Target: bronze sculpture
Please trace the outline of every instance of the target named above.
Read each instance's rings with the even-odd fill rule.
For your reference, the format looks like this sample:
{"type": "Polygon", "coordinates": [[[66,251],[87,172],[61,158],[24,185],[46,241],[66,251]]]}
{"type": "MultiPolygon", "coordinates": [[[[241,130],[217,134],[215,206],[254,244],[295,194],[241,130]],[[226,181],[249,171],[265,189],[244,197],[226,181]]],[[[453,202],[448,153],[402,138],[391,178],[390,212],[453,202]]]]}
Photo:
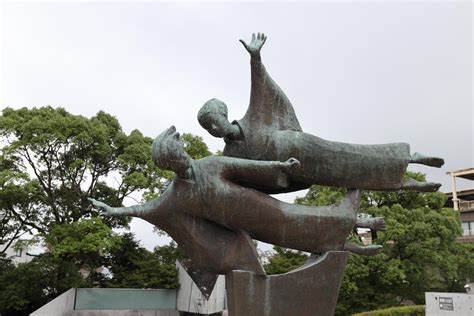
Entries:
{"type": "MultiPolygon", "coordinates": [[[[171,217],[179,213],[185,214],[191,222],[186,231],[192,231],[196,221],[206,220],[233,232],[245,231],[254,239],[281,246],[313,253],[321,253],[332,250],[347,250],[366,255],[374,254],[381,247],[373,246],[346,245],[346,237],[352,230],[356,222],[356,214],[360,198],[358,190],[351,190],[341,203],[323,207],[312,207],[285,203],[256,190],[241,185],[241,183],[270,183],[282,187],[289,184],[286,176],[299,168],[299,162],[295,159],[290,159],[285,162],[273,161],[258,161],[220,156],[212,156],[194,160],[185,152],[178,140],[179,135],[173,125],[160,134],[155,140],[152,147],[153,160],[158,167],[176,172],[176,177],[161,196],[142,205],[120,208],[113,208],[103,203],[93,200],[94,205],[103,209],[110,215],[124,214],[139,217],[165,230],[181,245],[186,242],[178,235],[183,230],[184,216],[180,218],[180,223],[168,223],[171,217]],[[263,225],[265,221],[270,221],[273,225],[263,225]]],[[[197,244],[205,244],[198,240],[202,236],[185,237],[189,240],[195,239],[197,244]]],[[[223,273],[225,269],[215,269],[215,273],[223,273]]],[[[195,249],[190,249],[186,252],[191,253],[195,249]]]]}
{"type": "Polygon", "coordinates": [[[387,190],[410,189],[422,191],[436,191],[441,184],[435,183],[424,183],[413,180],[404,181],[403,176],[409,163],[417,163],[440,168],[444,163],[443,159],[424,155],[417,153],[410,155],[410,146],[405,143],[397,143],[377,145],[364,145],[335,142],[326,140],[302,131],[294,110],[292,104],[281,89],[268,74],[261,60],[260,51],[267,37],[259,33],[256,37],[254,33],[250,45],[240,40],[251,56],[251,90],[249,107],[243,119],[230,123],[227,118],[227,106],[220,100],[212,99],[205,103],[198,113],[198,121],[212,136],[224,138],[226,144],[223,155],[247,159],[283,161],[293,156],[301,162],[301,168],[290,175],[290,185],[285,188],[257,185],[256,188],[266,193],[283,193],[307,188],[313,184],[383,191],[387,190]]]}
{"type": "Polygon", "coordinates": [[[248,44],[240,40],[251,56],[251,88],[250,105],[243,119],[230,123],[227,119],[227,106],[222,102],[212,98],[198,112],[199,123],[214,136],[224,138],[226,145],[222,156],[214,156],[193,160],[183,149],[179,141],[179,135],[173,126],[161,133],[152,144],[152,157],[158,167],[176,172],[176,176],[161,196],[142,205],[114,208],[90,198],[90,202],[110,215],[124,214],[141,218],[166,231],[179,245],[190,258],[184,265],[205,296],[210,296],[217,274],[225,274],[230,315],[332,315],[334,311],[341,280],[349,252],[365,255],[374,255],[382,248],[376,245],[364,246],[345,242],[354,227],[364,227],[376,230],[385,230],[384,218],[357,218],[357,212],[360,200],[360,189],[385,190],[412,189],[422,191],[436,191],[440,184],[403,181],[403,176],[409,163],[419,163],[436,167],[442,166],[444,159],[417,154],[410,155],[409,144],[358,145],[328,141],[302,131],[292,105],[284,93],[267,73],[259,55],[267,36],[260,33],[248,44]],[[266,276],[259,259],[252,239],[313,253],[306,265],[283,275],[266,276]],[[314,207],[284,203],[266,194],[288,192],[310,187],[312,183],[349,188],[346,196],[340,203],[323,207],[314,207]],[[288,305],[281,297],[290,297],[299,303],[288,305]],[[287,287],[295,288],[290,296],[287,287]]]}

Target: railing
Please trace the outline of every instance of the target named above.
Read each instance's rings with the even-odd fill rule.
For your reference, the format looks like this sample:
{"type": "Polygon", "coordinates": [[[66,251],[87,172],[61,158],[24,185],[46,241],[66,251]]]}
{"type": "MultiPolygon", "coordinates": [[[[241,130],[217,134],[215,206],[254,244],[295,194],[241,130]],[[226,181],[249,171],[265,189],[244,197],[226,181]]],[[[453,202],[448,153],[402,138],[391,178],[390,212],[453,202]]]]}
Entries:
{"type": "Polygon", "coordinates": [[[474,209],[474,201],[459,201],[459,209],[462,210],[470,209],[474,209]]]}
{"type": "Polygon", "coordinates": [[[474,230],[463,230],[462,236],[474,236],[474,230]]]}
{"type": "Polygon", "coordinates": [[[466,235],[468,236],[463,236],[457,237],[457,242],[462,243],[474,243],[474,236],[472,235],[466,235]]]}

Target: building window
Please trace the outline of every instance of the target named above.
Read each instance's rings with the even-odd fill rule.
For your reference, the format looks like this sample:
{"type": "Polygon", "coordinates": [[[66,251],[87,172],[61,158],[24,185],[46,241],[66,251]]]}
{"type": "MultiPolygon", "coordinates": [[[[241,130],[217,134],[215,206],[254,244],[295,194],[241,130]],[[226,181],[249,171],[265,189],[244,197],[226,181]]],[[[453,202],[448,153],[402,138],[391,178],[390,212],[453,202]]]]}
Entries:
{"type": "Polygon", "coordinates": [[[463,221],[462,224],[463,236],[467,236],[474,235],[474,221],[463,221]]]}
{"type": "Polygon", "coordinates": [[[22,249],[15,249],[15,252],[14,257],[21,257],[22,255],[22,249]]]}

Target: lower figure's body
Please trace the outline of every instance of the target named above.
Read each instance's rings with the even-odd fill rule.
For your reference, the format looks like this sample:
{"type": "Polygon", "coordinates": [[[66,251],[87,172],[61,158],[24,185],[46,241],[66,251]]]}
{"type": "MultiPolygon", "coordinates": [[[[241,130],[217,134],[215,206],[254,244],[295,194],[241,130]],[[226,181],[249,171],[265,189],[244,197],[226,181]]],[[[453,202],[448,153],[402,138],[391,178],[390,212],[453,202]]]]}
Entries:
{"type": "MultiPolygon", "coordinates": [[[[357,212],[360,201],[360,192],[352,189],[341,202],[330,206],[314,207],[285,203],[275,199],[263,193],[234,185],[228,186],[229,196],[238,196],[240,201],[232,201],[222,209],[218,208],[202,210],[196,209],[186,209],[194,216],[201,217],[232,230],[244,229],[253,239],[280,246],[315,253],[321,253],[332,250],[347,250],[355,252],[356,248],[367,249],[374,247],[350,247],[346,249],[346,239],[352,231],[357,220],[357,212]]],[[[214,203],[209,201],[210,206],[214,203]]]]}

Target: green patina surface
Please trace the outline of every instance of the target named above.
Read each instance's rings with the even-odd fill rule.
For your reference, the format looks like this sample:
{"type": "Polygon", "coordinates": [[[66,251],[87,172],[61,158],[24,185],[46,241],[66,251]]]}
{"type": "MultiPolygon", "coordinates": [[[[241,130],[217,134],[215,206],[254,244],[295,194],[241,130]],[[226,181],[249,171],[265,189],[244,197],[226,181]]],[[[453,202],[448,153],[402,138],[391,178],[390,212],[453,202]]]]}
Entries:
{"type": "Polygon", "coordinates": [[[141,309],[139,310],[149,309],[153,310],[160,309],[176,309],[176,290],[172,289],[98,289],[84,289],[78,288],[76,293],[75,310],[109,310],[132,309],[141,309]]]}

